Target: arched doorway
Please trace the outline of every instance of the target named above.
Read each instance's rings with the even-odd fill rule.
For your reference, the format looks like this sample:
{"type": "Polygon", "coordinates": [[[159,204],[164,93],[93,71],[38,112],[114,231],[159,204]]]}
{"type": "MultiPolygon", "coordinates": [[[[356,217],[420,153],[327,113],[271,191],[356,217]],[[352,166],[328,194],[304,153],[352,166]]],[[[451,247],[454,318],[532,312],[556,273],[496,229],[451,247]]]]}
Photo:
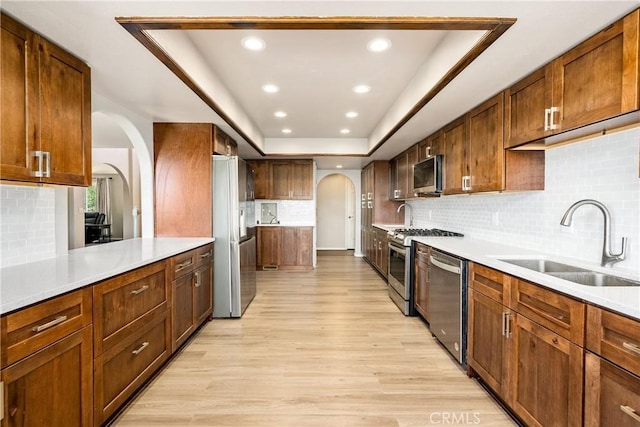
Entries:
{"type": "Polygon", "coordinates": [[[356,248],[356,229],[355,186],[349,177],[342,174],[333,173],[324,177],[319,181],[317,188],[317,250],[352,250],[356,248]]]}

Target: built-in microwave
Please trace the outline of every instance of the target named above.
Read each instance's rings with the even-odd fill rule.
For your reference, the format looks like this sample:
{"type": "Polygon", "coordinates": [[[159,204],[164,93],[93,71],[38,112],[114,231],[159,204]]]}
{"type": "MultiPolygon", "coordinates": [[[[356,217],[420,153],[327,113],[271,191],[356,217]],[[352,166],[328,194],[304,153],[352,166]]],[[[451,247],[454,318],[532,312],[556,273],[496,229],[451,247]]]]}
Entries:
{"type": "Polygon", "coordinates": [[[427,194],[440,193],[442,190],[442,185],[443,155],[435,155],[429,157],[426,159],[415,164],[413,168],[413,192],[419,194],[427,194]]]}

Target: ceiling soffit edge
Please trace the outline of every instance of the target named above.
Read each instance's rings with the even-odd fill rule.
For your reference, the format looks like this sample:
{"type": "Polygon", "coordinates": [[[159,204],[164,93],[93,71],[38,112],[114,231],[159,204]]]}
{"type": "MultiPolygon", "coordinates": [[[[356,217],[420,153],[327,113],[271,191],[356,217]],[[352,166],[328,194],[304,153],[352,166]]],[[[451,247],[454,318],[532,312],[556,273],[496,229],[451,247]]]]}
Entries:
{"type": "Polygon", "coordinates": [[[212,97],[198,86],[189,75],[146,31],[153,30],[217,30],[249,29],[260,30],[451,30],[485,30],[486,34],[399,120],[369,151],[366,156],[370,156],[384,144],[459,74],[516,22],[516,18],[461,17],[404,17],[400,16],[382,17],[359,17],[355,16],[329,17],[306,17],[290,16],[288,17],[117,17],[116,21],[167,67],[254,149],[262,156],[268,156],[220,106],[212,97]]]}

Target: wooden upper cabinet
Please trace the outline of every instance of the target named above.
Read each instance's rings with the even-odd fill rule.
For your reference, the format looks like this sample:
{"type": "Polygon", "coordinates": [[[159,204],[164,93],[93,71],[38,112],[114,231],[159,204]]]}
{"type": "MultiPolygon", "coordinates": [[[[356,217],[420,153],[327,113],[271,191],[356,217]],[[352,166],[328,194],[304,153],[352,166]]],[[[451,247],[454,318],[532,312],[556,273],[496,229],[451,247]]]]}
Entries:
{"type": "Polygon", "coordinates": [[[463,192],[462,182],[463,176],[467,175],[466,160],[466,129],[464,117],[461,117],[450,124],[443,129],[443,140],[445,148],[443,175],[443,194],[458,194],[463,192]]]}
{"type": "Polygon", "coordinates": [[[638,109],[638,82],[638,60],[640,44],[639,23],[640,10],[636,10],[598,33],[560,57],[553,61],[553,104],[558,110],[554,117],[554,122],[558,124],[556,131],[564,131],[638,109]]]}
{"type": "Polygon", "coordinates": [[[295,160],[291,162],[291,190],[293,199],[305,200],[309,200],[313,199],[313,167],[311,161],[303,160],[295,160]]]}
{"type": "Polygon", "coordinates": [[[552,133],[547,128],[549,118],[545,111],[551,102],[552,86],[552,67],[547,65],[528,76],[505,91],[505,138],[504,147],[508,148],[539,139],[552,133]]]}
{"type": "Polygon", "coordinates": [[[414,197],[413,190],[413,166],[418,160],[419,154],[418,152],[419,148],[417,143],[390,161],[389,200],[404,200],[408,198],[414,197]]]}
{"type": "Polygon", "coordinates": [[[254,199],[269,199],[270,170],[269,165],[269,161],[263,160],[252,160],[247,162],[250,168],[252,168],[254,176],[254,199]]]}
{"type": "Polygon", "coordinates": [[[1,87],[0,92],[2,110],[1,127],[1,150],[0,179],[79,186],[89,186],[91,178],[91,87],[89,66],[54,44],[27,29],[9,17],[2,15],[1,87]]]}
{"type": "Polygon", "coordinates": [[[469,112],[466,121],[467,125],[468,147],[465,154],[469,178],[466,187],[466,191],[481,192],[502,190],[504,186],[504,163],[503,140],[503,93],[500,93],[469,112]]]}
{"type": "Polygon", "coordinates": [[[505,148],[509,148],[620,115],[640,108],[639,80],[638,76],[640,47],[640,10],[637,10],[604,29],[506,90],[506,127],[505,148]]]}
{"type": "Polygon", "coordinates": [[[418,161],[425,160],[427,157],[435,155],[444,155],[443,134],[442,129],[426,138],[422,141],[418,143],[418,161]]]}
{"type": "Polygon", "coordinates": [[[237,145],[235,141],[217,126],[213,125],[213,135],[212,146],[213,154],[223,155],[230,156],[237,156],[237,145]]]}
{"type": "Polygon", "coordinates": [[[289,161],[270,161],[271,190],[270,199],[291,199],[291,194],[290,182],[292,174],[289,161]]]}

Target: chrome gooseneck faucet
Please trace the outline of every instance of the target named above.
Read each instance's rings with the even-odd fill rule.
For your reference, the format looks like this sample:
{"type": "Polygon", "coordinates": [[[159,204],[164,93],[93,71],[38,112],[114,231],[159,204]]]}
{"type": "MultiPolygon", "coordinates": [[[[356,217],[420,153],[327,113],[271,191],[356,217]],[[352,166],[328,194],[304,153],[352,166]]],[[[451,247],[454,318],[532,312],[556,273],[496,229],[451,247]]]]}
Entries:
{"type": "Polygon", "coordinates": [[[611,226],[611,219],[610,214],[605,205],[598,201],[590,199],[585,199],[577,202],[570,206],[564,215],[560,223],[562,226],[571,226],[572,217],[576,209],[584,205],[592,205],[600,209],[604,216],[604,228],[603,247],[601,265],[604,266],[611,266],[616,263],[624,260],[626,256],[625,254],[627,243],[627,237],[622,237],[622,249],[620,253],[616,254],[611,253],[611,244],[610,240],[611,226]]]}
{"type": "Polygon", "coordinates": [[[406,209],[409,209],[409,213],[410,217],[409,226],[412,227],[414,226],[411,205],[407,205],[406,203],[402,203],[398,208],[396,213],[400,213],[400,210],[404,207],[406,212],[406,209]]]}

